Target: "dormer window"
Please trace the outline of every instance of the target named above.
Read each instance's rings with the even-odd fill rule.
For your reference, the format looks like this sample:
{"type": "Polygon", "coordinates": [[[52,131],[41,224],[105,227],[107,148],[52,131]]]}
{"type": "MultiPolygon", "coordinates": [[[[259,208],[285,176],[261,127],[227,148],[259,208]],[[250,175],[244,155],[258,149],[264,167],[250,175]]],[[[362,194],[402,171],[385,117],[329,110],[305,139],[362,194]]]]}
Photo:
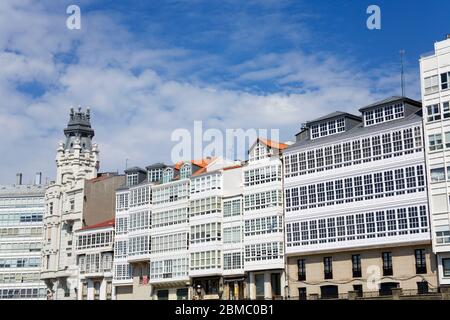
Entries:
{"type": "Polygon", "coordinates": [[[182,166],[180,170],[180,179],[185,179],[191,176],[192,172],[192,168],[191,164],[187,163],[183,165],[182,166]]]}
{"type": "Polygon", "coordinates": [[[340,133],[345,131],[345,122],[344,118],[340,118],[332,120],[325,122],[324,122],[317,124],[311,125],[311,139],[317,139],[317,138],[335,134],[340,133]]]}
{"type": "Polygon", "coordinates": [[[372,125],[390,121],[396,119],[403,118],[405,114],[404,107],[403,103],[399,103],[394,105],[389,105],[369,110],[363,112],[364,116],[364,122],[365,126],[370,126],[372,125]]]}
{"type": "Polygon", "coordinates": [[[269,154],[269,150],[264,144],[260,143],[257,143],[251,152],[250,155],[250,161],[255,161],[260,160],[266,158],[269,154]]]}
{"type": "Polygon", "coordinates": [[[131,173],[127,174],[127,186],[132,186],[138,184],[138,173],[131,173]]]}
{"type": "Polygon", "coordinates": [[[148,176],[148,181],[151,182],[157,182],[161,180],[163,174],[163,170],[161,169],[151,169],[153,170],[148,170],[147,174],[148,176]]]}
{"type": "Polygon", "coordinates": [[[168,169],[164,170],[163,175],[163,183],[166,183],[172,181],[173,177],[173,169],[171,168],[166,168],[168,169]]]}

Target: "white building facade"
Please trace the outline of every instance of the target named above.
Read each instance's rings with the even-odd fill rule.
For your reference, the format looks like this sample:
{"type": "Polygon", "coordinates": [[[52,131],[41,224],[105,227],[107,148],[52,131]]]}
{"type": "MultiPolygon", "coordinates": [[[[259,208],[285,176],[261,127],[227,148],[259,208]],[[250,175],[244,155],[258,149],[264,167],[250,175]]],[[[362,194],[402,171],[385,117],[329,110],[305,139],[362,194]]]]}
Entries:
{"type": "Polygon", "coordinates": [[[57,152],[56,159],[57,170],[56,175],[56,181],[47,187],[45,195],[44,233],[43,240],[41,278],[46,281],[48,289],[48,299],[77,299],[78,281],[78,269],[76,260],[74,231],[83,228],[84,183],[86,179],[96,178],[99,165],[97,145],[91,142],[94,132],[90,125],[90,116],[89,109],[85,114],[80,108],[77,113],[71,110],[69,123],[64,132],[66,136],[66,143],[60,142],[57,152]]]}
{"type": "Polygon", "coordinates": [[[305,299],[311,295],[327,298],[336,298],[354,291],[361,296],[368,291],[378,291],[382,294],[390,294],[393,287],[414,290],[424,293],[436,288],[434,259],[430,245],[430,235],[421,111],[421,103],[404,97],[392,97],[360,109],[362,117],[342,112],[336,112],[307,123],[305,128],[297,135],[297,142],[284,151],[284,177],[287,269],[291,296],[305,299]],[[379,273],[377,286],[373,287],[366,279],[374,269],[379,273]]]}
{"type": "Polygon", "coordinates": [[[282,172],[281,152],[287,145],[260,138],[258,138],[249,151],[249,159],[247,164],[243,169],[243,218],[244,252],[244,270],[246,274],[249,287],[249,299],[277,299],[285,296],[287,284],[285,280],[284,223],[282,172]]]}
{"type": "Polygon", "coordinates": [[[439,286],[450,286],[450,181],[450,82],[450,36],[446,40],[434,43],[434,53],[423,55],[420,60],[420,69],[423,111],[424,115],[423,120],[425,130],[426,152],[428,180],[429,203],[431,214],[431,221],[433,245],[433,250],[437,256],[439,286]]]}
{"type": "Polygon", "coordinates": [[[41,184],[41,175],[37,174],[35,185],[21,185],[22,175],[18,173],[18,182],[14,185],[0,186],[0,300],[7,299],[14,299],[41,300],[46,298],[46,285],[40,278],[41,255],[43,222],[43,218],[45,207],[44,200],[45,186],[41,184]]]}
{"type": "Polygon", "coordinates": [[[79,271],[78,290],[78,300],[114,300],[112,285],[113,273],[113,266],[114,224],[115,220],[113,219],[75,231],[76,239],[76,258],[79,271]]]}

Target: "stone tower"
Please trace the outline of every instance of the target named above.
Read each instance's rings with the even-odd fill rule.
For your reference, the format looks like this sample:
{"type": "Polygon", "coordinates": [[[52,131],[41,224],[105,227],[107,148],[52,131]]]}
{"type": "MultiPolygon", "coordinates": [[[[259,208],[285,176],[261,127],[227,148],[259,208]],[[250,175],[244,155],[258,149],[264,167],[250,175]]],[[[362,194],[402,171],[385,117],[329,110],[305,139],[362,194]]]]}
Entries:
{"type": "Polygon", "coordinates": [[[64,133],[66,138],[65,142],[60,142],[57,150],[56,159],[57,172],[55,181],[47,187],[45,196],[46,210],[44,216],[44,228],[42,258],[42,267],[41,278],[46,282],[48,289],[48,298],[53,299],[76,299],[77,276],[78,272],[76,264],[75,243],[74,231],[83,228],[83,212],[85,180],[96,178],[99,167],[99,153],[98,146],[91,142],[95,131],[91,128],[89,107],[84,113],[80,108],[75,113],[72,107],[70,111],[70,118],[64,133]]]}

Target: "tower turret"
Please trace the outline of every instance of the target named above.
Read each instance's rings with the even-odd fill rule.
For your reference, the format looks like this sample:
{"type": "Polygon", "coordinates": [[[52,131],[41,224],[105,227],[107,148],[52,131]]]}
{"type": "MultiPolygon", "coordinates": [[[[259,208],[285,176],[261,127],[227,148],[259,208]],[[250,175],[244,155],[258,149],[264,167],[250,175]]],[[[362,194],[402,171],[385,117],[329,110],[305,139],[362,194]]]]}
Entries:
{"type": "Polygon", "coordinates": [[[76,113],[72,107],[70,113],[70,118],[67,127],[63,130],[66,137],[65,150],[72,150],[76,144],[78,139],[81,151],[92,151],[92,139],[94,135],[94,131],[91,127],[90,120],[90,109],[86,107],[86,112],[82,112],[81,107],[79,107],[76,113]]]}

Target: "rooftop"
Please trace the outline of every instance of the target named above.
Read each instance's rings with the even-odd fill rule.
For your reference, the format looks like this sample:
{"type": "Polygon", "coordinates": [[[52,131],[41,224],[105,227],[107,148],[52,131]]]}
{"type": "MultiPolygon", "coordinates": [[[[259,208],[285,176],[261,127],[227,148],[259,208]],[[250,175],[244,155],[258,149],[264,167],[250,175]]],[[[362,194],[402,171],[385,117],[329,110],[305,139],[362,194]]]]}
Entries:
{"type": "Polygon", "coordinates": [[[96,229],[108,227],[114,227],[115,223],[115,219],[109,219],[111,220],[104,221],[97,224],[96,224],[89,226],[84,227],[76,231],[82,231],[96,229]]]}
{"type": "Polygon", "coordinates": [[[406,117],[392,121],[382,123],[372,126],[364,126],[363,123],[359,123],[359,124],[346,131],[339,134],[326,136],[319,139],[315,139],[311,140],[309,137],[306,139],[298,141],[293,144],[286,149],[287,152],[291,152],[296,151],[300,149],[304,149],[313,148],[321,146],[335,143],[341,141],[345,141],[356,137],[383,131],[386,130],[391,130],[395,128],[400,126],[404,126],[410,124],[421,124],[422,118],[422,111],[420,108],[417,112],[413,113],[406,117]]]}
{"type": "Polygon", "coordinates": [[[405,97],[399,96],[398,96],[391,96],[391,97],[381,100],[361,108],[358,110],[361,112],[368,109],[385,105],[390,104],[401,101],[409,102],[408,103],[415,106],[420,107],[422,106],[421,102],[405,97]]]}
{"type": "Polygon", "coordinates": [[[41,196],[43,197],[45,193],[45,185],[1,185],[0,188],[0,197],[12,197],[10,196],[16,197],[37,196],[41,196]]]}
{"type": "Polygon", "coordinates": [[[351,118],[358,120],[361,120],[361,117],[345,112],[340,111],[336,111],[334,112],[333,112],[324,116],[317,118],[311,121],[308,121],[307,124],[308,125],[312,123],[319,122],[321,121],[339,117],[343,116],[351,118]]]}

